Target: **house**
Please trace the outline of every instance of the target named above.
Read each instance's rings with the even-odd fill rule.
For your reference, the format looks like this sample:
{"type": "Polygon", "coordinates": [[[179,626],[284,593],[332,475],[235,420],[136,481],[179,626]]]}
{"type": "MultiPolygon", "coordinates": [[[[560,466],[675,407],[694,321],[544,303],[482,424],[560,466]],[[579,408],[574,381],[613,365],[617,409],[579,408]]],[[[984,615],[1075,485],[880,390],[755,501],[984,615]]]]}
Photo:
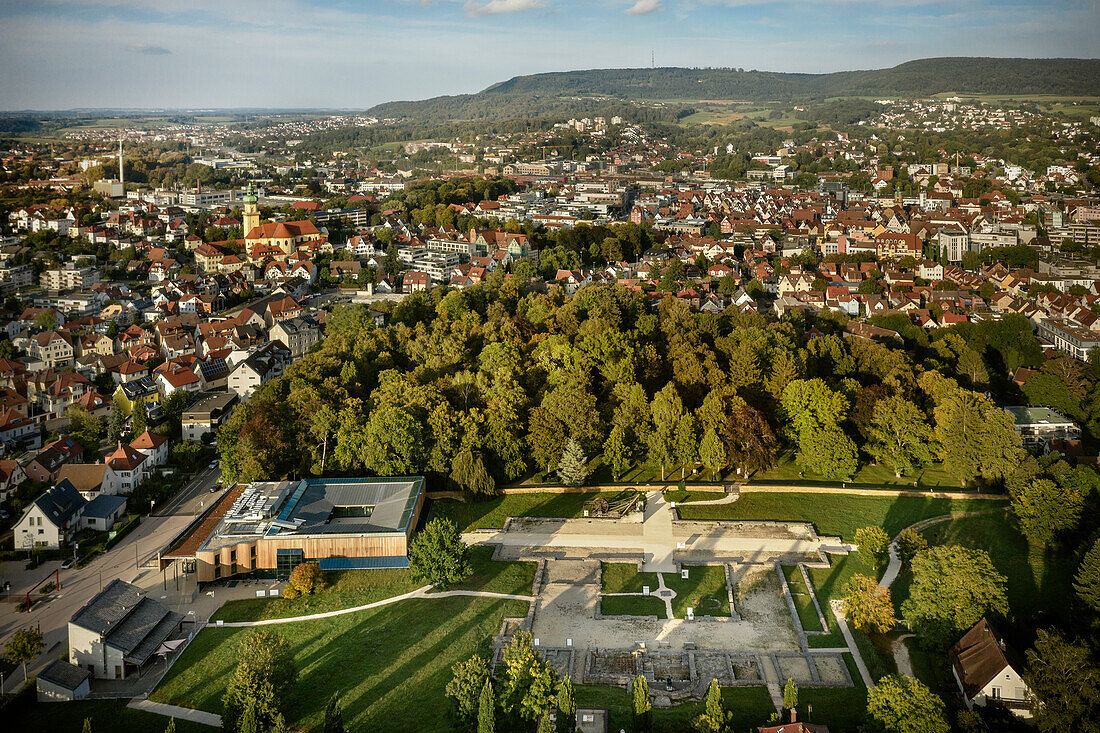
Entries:
{"type": "Polygon", "coordinates": [[[109,530],[124,517],[127,504],[127,498],[121,496],[105,494],[100,494],[85,505],[82,514],[81,521],[82,527],[97,531],[105,531],[109,530]]]}
{"type": "MultiPolygon", "coordinates": [[[[757,733],[829,733],[828,727],[824,725],[811,724],[793,721],[792,722],[773,726],[760,726],[756,728],[757,733]]],[[[792,709],[792,717],[795,716],[792,709]]]]}
{"type": "Polygon", "coordinates": [[[82,511],[87,502],[68,481],[62,481],[52,487],[29,504],[14,527],[14,548],[19,549],[28,549],[35,547],[54,549],[65,547],[81,528],[81,517],[82,511]]]}
{"type": "Polygon", "coordinates": [[[115,450],[106,458],[105,463],[109,469],[105,481],[104,493],[113,494],[128,494],[143,482],[151,468],[151,463],[147,463],[147,456],[129,445],[120,442],[115,450]]]}
{"type": "Polygon", "coordinates": [[[425,272],[415,271],[411,270],[404,273],[402,284],[402,290],[406,293],[419,292],[428,290],[431,286],[431,277],[425,272]]]}
{"type": "Polygon", "coordinates": [[[5,459],[7,460],[0,460],[0,501],[6,500],[9,494],[29,478],[17,460],[5,459]]]}
{"type": "Polygon", "coordinates": [[[56,482],[61,466],[67,463],[78,461],[83,455],[83,446],[71,437],[65,437],[57,440],[44,448],[29,462],[23,467],[29,479],[41,483],[56,482]]]}
{"type": "Polygon", "coordinates": [[[130,382],[119,385],[115,390],[114,399],[119,405],[125,415],[129,416],[137,402],[141,401],[145,402],[147,407],[158,405],[160,401],[160,395],[155,382],[147,376],[130,382]]]}
{"type": "Polygon", "coordinates": [[[27,346],[27,351],[30,356],[41,360],[47,369],[73,366],[74,350],[69,338],[56,331],[50,331],[37,334],[30,340],[27,346]]]}
{"type": "Polygon", "coordinates": [[[116,578],[70,618],[68,629],[69,663],[87,670],[97,679],[124,679],[141,673],[143,667],[154,658],[163,643],[178,636],[184,616],[170,611],[136,586],[116,578]]]}
{"type": "Polygon", "coordinates": [[[242,401],[247,400],[256,389],[282,374],[290,360],[290,350],[280,342],[274,341],[265,345],[248,356],[234,367],[228,378],[228,389],[237,395],[242,401]]]}
{"type": "Polygon", "coordinates": [[[1007,645],[994,627],[984,617],[955,643],[948,652],[953,674],[968,708],[993,704],[1003,705],[1019,717],[1030,717],[1028,702],[1028,690],[1021,673],[1025,668],[1024,660],[1007,645]]]}
{"type": "Polygon", "coordinates": [[[1077,440],[1080,436],[1080,429],[1076,422],[1051,409],[1044,407],[1010,406],[1004,408],[1013,419],[1015,432],[1020,435],[1025,448],[1040,447],[1046,448],[1052,440],[1077,440]]]}
{"type": "Polygon", "coordinates": [[[57,659],[43,670],[38,673],[36,680],[37,698],[38,702],[56,702],[77,700],[85,698],[90,694],[90,672],[61,659],[57,659]]]}
{"type": "Polygon", "coordinates": [[[320,328],[312,318],[307,316],[290,318],[276,321],[274,325],[269,329],[269,336],[272,341],[279,341],[289,348],[292,359],[296,359],[304,355],[315,344],[320,340],[321,334],[320,328]]]}
{"type": "Polygon", "coordinates": [[[130,447],[146,457],[149,470],[167,464],[169,452],[169,438],[147,430],[131,442],[130,447]]]}
{"type": "Polygon", "coordinates": [[[162,371],[156,375],[156,383],[158,391],[166,398],[178,391],[199,392],[202,386],[200,378],[193,370],[185,367],[162,371]]]}
{"type": "Polygon", "coordinates": [[[206,434],[212,434],[230,418],[239,399],[234,392],[206,392],[199,394],[195,402],[182,413],[182,432],[184,439],[199,442],[206,434]]]}
{"type": "Polygon", "coordinates": [[[104,484],[107,480],[106,473],[109,467],[101,463],[70,463],[61,467],[58,473],[58,481],[68,481],[86,500],[91,501],[103,491],[104,484]]]}

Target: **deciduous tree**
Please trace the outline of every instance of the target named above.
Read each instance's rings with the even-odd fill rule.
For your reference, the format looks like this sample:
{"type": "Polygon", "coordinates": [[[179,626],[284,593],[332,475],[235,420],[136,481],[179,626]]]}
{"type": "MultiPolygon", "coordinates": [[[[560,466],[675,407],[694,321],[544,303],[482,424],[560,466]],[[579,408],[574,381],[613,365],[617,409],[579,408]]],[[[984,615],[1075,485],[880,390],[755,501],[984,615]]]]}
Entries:
{"type": "Polygon", "coordinates": [[[870,440],[866,448],[876,459],[885,463],[893,469],[896,477],[912,472],[917,467],[931,461],[931,441],[933,433],[917,406],[902,397],[895,395],[877,401],[873,409],[872,418],[868,428],[870,440]]]}
{"type": "Polygon", "coordinates": [[[454,701],[459,716],[467,720],[473,719],[479,712],[480,699],[490,678],[490,671],[488,661],[480,655],[476,655],[452,666],[452,678],[448,683],[445,690],[447,696],[454,701]]]}
{"type": "Polygon", "coordinates": [[[868,526],[857,529],[855,535],[855,542],[859,547],[859,553],[870,566],[879,566],[887,559],[890,540],[889,536],[880,526],[868,526]]]}
{"type": "Polygon", "coordinates": [[[429,521],[422,530],[415,535],[409,545],[409,569],[415,579],[436,585],[445,586],[460,582],[473,573],[468,558],[468,548],[459,535],[456,525],[449,518],[438,517],[429,521]]]}
{"type": "Polygon", "coordinates": [[[28,680],[26,664],[36,658],[42,651],[44,647],[43,636],[37,627],[24,627],[14,632],[5,646],[5,657],[14,664],[22,666],[24,674],[24,681],[28,680]]]}
{"type": "Polygon", "coordinates": [[[1084,501],[1080,493],[1071,489],[1064,488],[1049,479],[1037,478],[1027,483],[1024,488],[1013,495],[1011,506],[1023,533],[1030,543],[1046,546],[1054,543],[1058,536],[1077,527],[1084,507],[1084,501]]]}
{"type": "Polygon", "coordinates": [[[889,588],[881,587],[874,578],[856,573],[848,582],[844,601],[845,613],[849,622],[857,628],[865,632],[887,633],[895,624],[895,613],[889,588]]]}
{"type": "Polygon", "coordinates": [[[1031,710],[1037,726],[1042,733],[1071,730],[1095,733],[1100,730],[1100,669],[1085,643],[1068,641],[1056,632],[1039,629],[1034,647],[1026,652],[1027,668],[1023,676],[1031,695],[1031,710]]]}
{"type": "Polygon", "coordinates": [[[903,675],[889,675],[879,680],[875,688],[868,692],[867,712],[885,733],[949,733],[950,728],[945,715],[943,701],[925,685],[911,677],[903,675]]]}

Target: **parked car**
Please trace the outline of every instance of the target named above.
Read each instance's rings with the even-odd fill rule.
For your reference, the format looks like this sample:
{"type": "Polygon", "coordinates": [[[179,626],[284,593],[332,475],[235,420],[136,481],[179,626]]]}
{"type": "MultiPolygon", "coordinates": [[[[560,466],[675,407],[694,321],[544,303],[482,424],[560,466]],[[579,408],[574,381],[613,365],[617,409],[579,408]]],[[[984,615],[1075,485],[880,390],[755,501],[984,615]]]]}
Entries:
{"type": "Polygon", "coordinates": [[[213,460],[208,466],[208,468],[212,470],[217,468],[218,466],[218,460],[213,460]]]}
{"type": "Polygon", "coordinates": [[[61,569],[68,569],[73,566],[75,562],[74,558],[68,558],[61,563],[61,569]]]}

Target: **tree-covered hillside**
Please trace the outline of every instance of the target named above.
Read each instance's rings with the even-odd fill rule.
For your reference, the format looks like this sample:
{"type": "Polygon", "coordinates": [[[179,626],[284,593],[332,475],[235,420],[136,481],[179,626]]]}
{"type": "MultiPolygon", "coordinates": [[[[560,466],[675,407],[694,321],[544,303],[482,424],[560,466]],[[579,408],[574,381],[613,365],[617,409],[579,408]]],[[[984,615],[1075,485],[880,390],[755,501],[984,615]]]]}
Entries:
{"type": "Polygon", "coordinates": [[[1100,94],[1100,59],[953,58],[918,59],[887,69],[837,72],[829,74],[799,74],[723,68],[602,69],[547,73],[515,77],[474,94],[438,97],[414,102],[393,102],[375,106],[369,113],[385,117],[410,117],[444,119],[504,118],[553,114],[580,115],[608,105],[608,100],[707,100],[788,101],[861,96],[927,96],[944,92],[995,94],[1042,94],[1088,96],[1100,94]]]}

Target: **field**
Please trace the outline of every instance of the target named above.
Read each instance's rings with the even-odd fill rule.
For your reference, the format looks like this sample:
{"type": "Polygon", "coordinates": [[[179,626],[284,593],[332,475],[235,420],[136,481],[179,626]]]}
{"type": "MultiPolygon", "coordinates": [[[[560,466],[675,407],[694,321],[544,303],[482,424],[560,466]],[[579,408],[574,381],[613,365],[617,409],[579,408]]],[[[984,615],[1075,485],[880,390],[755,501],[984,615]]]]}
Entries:
{"type": "MultiPolygon", "coordinates": [[[[27,701],[19,700],[13,701],[4,711],[6,721],[5,729],[13,731],[48,731],[52,733],[82,733],[85,719],[90,719],[93,733],[110,733],[114,731],[129,733],[163,733],[169,722],[169,718],[158,714],[126,708],[129,699],[113,700],[87,700],[59,703],[37,703],[32,694],[27,701]]],[[[207,726],[178,719],[175,723],[177,733],[209,733],[212,729],[207,726]]]]}
{"type": "Polygon", "coordinates": [[[446,517],[455,522],[461,532],[479,529],[502,528],[507,516],[527,517],[575,518],[582,516],[585,503],[600,495],[611,501],[615,499],[615,493],[584,492],[567,494],[545,493],[504,495],[483,501],[465,502],[454,500],[433,500],[429,518],[446,517]]]}
{"type": "MultiPolygon", "coordinates": [[[[227,602],[213,617],[228,622],[259,620],[299,616],[360,606],[409,592],[424,584],[412,579],[408,570],[358,570],[326,572],[326,588],[320,593],[291,600],[285,598],[267,599],[248,599],[227,602]]],[[[534,573],[534,563],[513,563],[497,562],[490,560],[494,548],[481,546],[470,547],[470,562],[474,572],[473,576],[452,588],[515,594],[530,594],[534,573]]]]}
{"type": "Polygon", "coordinates": [[[892,537],[911,524],[926,518],[947,514],[993,508],[1005,504],[1002,500],[981,499],[929,498],[921,496],[866,496],[842,494],[787,493],[753,492],[742,493],[740,500],[730,504],[693,506],[689,503],[678,507],[682,518],[694,520],[770,520],[812,522],[820,535],[837,536],[849,541],[853,540],[856,529],[871,525],[882,526],[892,537]]]}
{"type": "Polygon", "coordinates": [[[665,574],[665,585],[676,592],[676,597],[671,600],[675,617],[685,619],[687,607],[693,608],[695,615],[730,616],[729,599],[726,587],[725,572],[723,566],[687,566],[689,577],[686,581],[676,574],[665,574]]]}
{"type": "MultiPolygon", "coordinates": [[[[934,463],[910,475],[896,477],[891,469],[884,465],[863,464],[848,484],[853,486],[868,487],[913,488],[916,481],[916,488],[935,488],[960,489],[959,482],[945,473],[940,464],[934,463]]],[[[832,486],[836,486],[839,482],[804,473],[796,462],[794,453],[787,452],[779,456],[776,467],[752,474],[750,481],[761,482],[786,482],[810,485],[818,484],[832,486]]]]}
{"type": "Polygon", "coordinates": [[[667,611],[664,603],[661,599],[651,596],[602,596],[600,602],[601,614],[605,616],[655,616],[661,619],[665,619],[667,611]]]}
{"type": "MultiPolygon", "coordinates": [[[[291,644],[300,677],[285,704],[290,725],[300,729],[316,730],[322,722],[324,706],[333,692],[340,692],[344,708],[344,720],[349,730],[425,731],[451,729],[444,689],[451,676],[450,666],[476,653],[487,654],[489,638],[499,631],[504,616],[525,616],[528,606],[521,602],[469,597],[408,600],[380,608],[313,621],[295,622],[273,628],[291,644]]],[[[235,666],[235,643],[250,630],[208,627],[193,641],[151,697],[159,701],[221,713],[226,682],[235,666]]]]}
{"type": "MultiPolygon", "coordinates": [[[[740,733],[764,724],[775,711],[765,687],[745,687],[741,688],[722,688],[722,695],[726,709],[732,712],[733,716],[729,730],[740,733]]],[[[633,730],[629,695],[626,690],[605,687],[587,686],[577,686],[576,691],[577,706],[606,708],[609,714],[608,731],[633,730]]],[[[704,703],[700,701],[678,705],[669,709],[653,709],[653,729],[657,731],[678,730],[691,730],[691,722],[704,712],[704,703]]]]}
{"type": "MultiPolygon", "coordinates": [[[[1072,582],[1076,564],[1071,554],[1053,552],[1030,546],[1007,514],[960,518],[928,528],[922,533],[930,544],[955,544],[987,551],[995,566],[1006,578],[1012,625],[1020,638],[1029,642],[1035,628],[1046,623],[1058,621],[1069,624],[1073,623],[1066,600],[1073,596],[1072,582]]],[[[895,605],[899,606],[907,598],[911,575],[903,571],[893,588],[895,605]]]]}
{"type": "Polygon", "coordinates": [[[657,573],[639,572],[635,563],[612,563],[602,562],[601,567],[602,583],[601,592],[608,593],[643,593],[643,586],[649,586],[652,591],[656,591],[658,584],[657,573]]]}

